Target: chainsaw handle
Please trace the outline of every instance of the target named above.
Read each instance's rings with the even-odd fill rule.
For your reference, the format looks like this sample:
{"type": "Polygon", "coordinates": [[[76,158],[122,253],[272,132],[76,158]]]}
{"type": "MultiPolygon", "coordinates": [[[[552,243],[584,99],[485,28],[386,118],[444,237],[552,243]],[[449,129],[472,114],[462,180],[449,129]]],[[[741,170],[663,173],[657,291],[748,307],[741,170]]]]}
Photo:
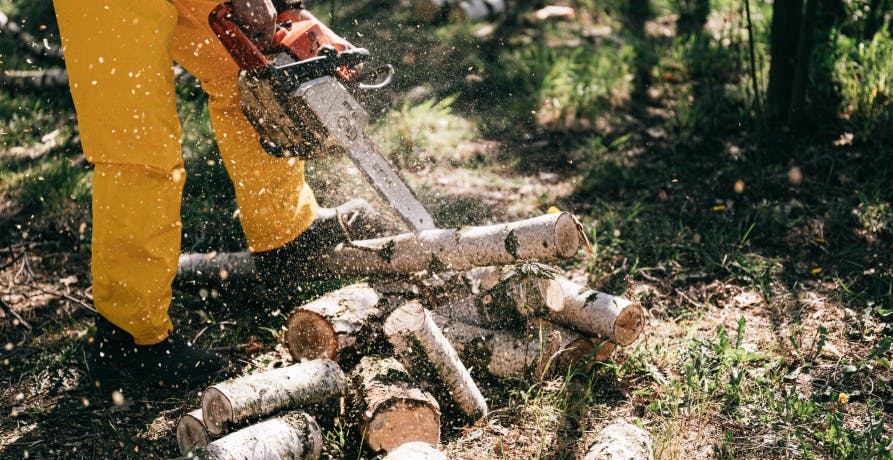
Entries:
{"type": "Polygon", "coordinates": [[[253,42],[247,37],[239,26],[231,20],[233,9],[232,3],[228,2],[219,4],[209,15],[209,24],[221,42],[233,58],[240,69],[250,72],[260,71],[268,67],[270,63],[253,42]]]}

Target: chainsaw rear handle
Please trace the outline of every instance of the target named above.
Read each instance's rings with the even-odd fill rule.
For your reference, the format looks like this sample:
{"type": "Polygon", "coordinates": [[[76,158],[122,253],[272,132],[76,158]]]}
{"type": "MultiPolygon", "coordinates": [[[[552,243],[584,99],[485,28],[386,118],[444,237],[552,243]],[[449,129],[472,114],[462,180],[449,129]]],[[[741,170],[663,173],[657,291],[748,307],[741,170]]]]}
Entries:
{"type": "Polygon", "coordinates": [[[231,20],[233,9],[232,3],[226,2],[217,6],[209,15],[209,23],[212,29],[221,41],[241,70],[252,72],[258,72],[268,67],[270,63],[254,43],[245,35],[240,26],[231,20]]]}

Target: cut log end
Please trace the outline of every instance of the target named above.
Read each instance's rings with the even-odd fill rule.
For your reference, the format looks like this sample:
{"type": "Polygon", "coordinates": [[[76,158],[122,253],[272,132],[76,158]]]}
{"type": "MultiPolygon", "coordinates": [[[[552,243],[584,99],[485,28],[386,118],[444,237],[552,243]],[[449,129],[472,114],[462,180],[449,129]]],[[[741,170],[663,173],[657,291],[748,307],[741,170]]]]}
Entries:
{"type": "Polygon", "coordinates": [[[383,330],[386,336],[391,337],[399,334],[408,333],[412,333],[423,329],[425,321],[425,313],[424,308],[420,303],[410,302],[397,309],[389,316],[385,322],[383,330]]]}
{"type": "Polygon", "coordinates": [[[553,279],[537,279],[536,281],[538,289],[544,304],[549,310],[561,310],[564,305],[564,295],[559,282],[553,279]]]}
{"type": "Polygon", "coordinates": [[[202,400],[202,408],[203,418],[208,432],[215,436],[223,434],[227,429],[229,422],[233,421],[234,415],[233,409],[231,403],[224,393],[215,388],[211,387],[205,391],[202,400]]]}
{"type": "Polygon", "coordinates": [[[561,258],[571,258],[577,253],[580,243],[576,220],[570,213],[562,213],[557,220],[555,224],[554,241],[556,252],[561,258]]]}
{"type": "Polygon", "coordinates": [[[439,442],[440,424],[440,414],[435,408],[428,404],[421,404],[416,400],[408,399],[396,400],[384,407],[379,408],[375,414],[368,421],[364,435],[367,440],[367,444],[372,450],[388,452],[392,451],[403,444],[412,441],[422,441],[435,445],[439,442]]]}
{"type": "Polygon", "coordinates": [[[643,329],[644,323],[644,313],[642,307],[637,303],[631,301],[620,313],[614,323],[614,340],[622,346],[630,345],[640,334],[643,329]]]}
{"type": "Polygon", "coordinates": [[[202,447],[208,444],[208,435],[204,424],[202,420],[202,410],[198,409],[182,416],[177,424],[176,437],[178,447],[181,453],[185,455],[189,452],[202,447]]]}
{"type": "Polygon", "coordinates": [[[321,314],[303,309],[297,309],[290,314],[286,324],[287,329],[285,339],[291,356],[298,361],[324,358],[335,360],[338,349],[338,342],[337,335],[332,325],[321,314]]]}

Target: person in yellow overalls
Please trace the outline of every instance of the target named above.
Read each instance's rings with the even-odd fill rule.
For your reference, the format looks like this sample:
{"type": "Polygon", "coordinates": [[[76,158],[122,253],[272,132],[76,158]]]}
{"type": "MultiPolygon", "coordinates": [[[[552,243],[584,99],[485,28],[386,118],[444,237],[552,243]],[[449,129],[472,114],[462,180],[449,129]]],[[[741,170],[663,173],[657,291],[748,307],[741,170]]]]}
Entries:
{"type": "MultiPolygon", "coordinates": [[[[181,134],[176,108],[173,60],[197,77],[209,96],[209,112],[220,152],[235,189],[241,225],[260,269],[278,269],[309,254],[306,247],[314,245],[312,228],[326,228],[322,221],[336,213],[320,209],[310,188],[304,182],[303,162],[273,158],[261,148],[257,134],[241,112],[237,79],[239,69],[209,27],[208,14],[219,3],[214,0],[54,0],[85,157],[94,164],[92,262],[94,304],[99,314],[88,364],[99,376],[118,375],[165,384],[193,386],[206,382],[228,367],[225,358],[194,346],[176,336],[167,311],[172,299],[171,283],[176,275],[181,238],[180,203],[186,174],[180,148],[181,134]]],[[[276,8],[301,7],[281,0],[277,6],[270,0],[232,0],[236,21],[260,43],[272,42],[276,8]]],[[[367,211],[367,202],[356,205],[367,211]]]]}

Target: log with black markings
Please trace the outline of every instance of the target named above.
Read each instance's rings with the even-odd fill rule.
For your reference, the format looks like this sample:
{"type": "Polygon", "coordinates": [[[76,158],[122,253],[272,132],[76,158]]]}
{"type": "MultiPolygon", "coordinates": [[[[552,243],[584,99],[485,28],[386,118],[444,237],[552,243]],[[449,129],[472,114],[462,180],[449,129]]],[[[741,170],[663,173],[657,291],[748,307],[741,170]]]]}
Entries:
{"type": "Polygon", "coordinates": [[[611,340],[622,346],[629,345],[639,336],[644,326],[644,312],[641,306],[637,303],[624,298],[586,288],[569,280],[558,277],[563,300],[562,309],[549,311],[546,317],[552,321],[567,325],[587,334],[611,340]]]}
{"type": "Polygon", "coordinates": [[[416,379],[423,383],[428,382],[437,382],[432,389],[450,398],[464,414],[473,417],[485,416],[488,411],[488,406],[472,377],[459,358],[453,347],[434,322],[432,315],[417,302],[409,302],[394,311],[386,320],[383,329],[386,336],[393,346],[399,359],[416,379]]]}
{"type": "Polygon", "coordinates": [[[322,403],[345,394],[347,387],[347,379],[337,363],[326,359],[320,359],[244,376],[211,386],[204,393],[202,399],[202,415],[209,433],[216,436],[225,432],[229,426],[239,423],[247,419],[259,418],[284,409],[322,403]]]}
{"type": "MultiPolygon", "coordinates": [[[[579,236],[576,219],[568,213],[557,213],[515,222],[457,229],[438,229],[341,244],[314,260],[312,267],[307,267],[302,275],[310,279],[327,279],[416,273],[425,270],[433,273],[454,270],[465,270],[473,267],[513,263],[520,260],[534,259],[543,261],[569,258],[575,255],[579,246],[579,236]]],[[[255,276],[255,269],[249,252],[211,254],[186,254],[180,257],[177,282],[201,285],[216,285],[235,276],[255,276]]]]}
{"type": "Polygon", "coordinates": [[[285,337],[287,346],[292,357],[298,360],[325,358],[336,360],[338,356],[358,345],[362,346],[370,336],[380,333],[381,318],[383,311],[378,307],[381,297],[377,291],[364,282],[346,286],[305,304],[292,311],[287,319],[285,337]]]}
{"type": "Polygon", "coordinates": [[[323,444],[322,432],[316,421],[305,412],[295,411],[282,414],[236,431],[214,441],[195,452],[190,458],[214,460],[262,460],[271,459],[294,460],[315,460],[320,457],[323,444]]]}
{"type": "Polygon", "coordinates": [[[630,344],[639,336],[644,326],[644,311],[638,303],[624,298],[593,290],[558,275],[556,270],[538,263],[526,263],[508,267],[482,267],[470,270],[460,275],[452,274],[437,283],[426,282],[427,295],[432,298],[440,314],[463,322],[491,329],[518,328],[533,317],[541,317],[577,330],[588,336],[600,337],[624,346],[630,344]]]}
{"type": "Polygon", "coordinates": [[[419,441],[435,444],[439,443],[441,426],[440,415],[440,406],[431,394],[418,387],[404,367],[396,359],[367,356],[362,359],[351,375],[351,399],[355,407],[353,412],[358,414],[363,440],[373,452],[390,452],[406,442],[419,441]]]}

